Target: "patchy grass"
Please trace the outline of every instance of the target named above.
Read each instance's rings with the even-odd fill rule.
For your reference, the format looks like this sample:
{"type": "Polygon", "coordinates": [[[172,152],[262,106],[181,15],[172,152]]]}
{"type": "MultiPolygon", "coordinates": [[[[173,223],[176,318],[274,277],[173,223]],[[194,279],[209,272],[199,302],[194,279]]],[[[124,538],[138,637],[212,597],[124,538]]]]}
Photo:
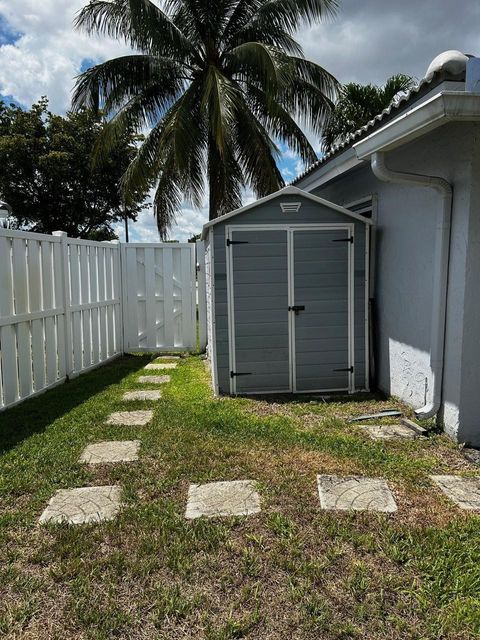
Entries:
{"type": "Polygon", "coordinates": [[[399,405],[397,401],[363,396],[339,401],[276,399],[212,398],[203,360],[194,357],[180,361],[160,402],[127,403],[130,408],[152,408],[156,415],[147,427],[123,427],[104,424],[110,412],[126,408],[121,398],[126,390],[149,387],[134,382],[147,357],[132,357],[119,360],[0,415],[0,636],[27,639],[79,638],[252,639],[471,639],[480,635],[480,518],[452,506],[428,480],[428,473],[475,473],[453,444],[437,433],[422,441],[373,442],[347,417],[399,405]],[[122,483],[126,507],[114,521],[90,526],[37,525],[38,518],[50,496],[61,487],[122,483]],[[388,478],[400,510],[394,515],[326,512],[319,508],[316,486],[316,473],[355,473],[388,478]],[[262,498],[262,513],[248,518],[186,521],[183,516],[189,482],[256,479],[262,498]],[[141,460],[130,464],[83,466],[76,462],[85,445],[99,440],[141,438],[141,460]]]}

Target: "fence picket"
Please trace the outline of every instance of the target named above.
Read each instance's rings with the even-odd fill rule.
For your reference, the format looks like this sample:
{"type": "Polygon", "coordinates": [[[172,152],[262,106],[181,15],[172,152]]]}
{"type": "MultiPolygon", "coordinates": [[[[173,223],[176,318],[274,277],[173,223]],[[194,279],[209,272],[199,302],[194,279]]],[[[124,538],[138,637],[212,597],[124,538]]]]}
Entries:
{"type": "MultiPolygon", "coordinates": [[[[12,259],[14,290],[15,292],[15,314],[24,314],[28,312],[28,290],[27,267],[27,243],[24,239],[15,238],[13,241],[13,254],[12,259]]],[[[18,370],[19,393],[20,397],[26,397],[33,392],[33,379],[31,350],[30,327],[28,322],[22,322],[17,325],[16,331],[17,337],[17,348],[18,370]]]]}
{"type": "MultiPolygon", "coordinates": [[[[18,397],[18,372],[16,358],[16,337],[14,325],[9,325],[0,327],[0,336],[2,367],[2,395],[0,398],[0,406],[4,407],[14,403],[18,397]]],[[[10,237],[0,237],[0,285],[2,294],[0,297],[0,318],[13,316],[14,310],[13,284],[12,277],[12,262],[11,258],[12,250],[12,245],[10,237]]]]}
{"type": "MultiPolygon", "coordinates": [[[[90,302],[98,302],[98,288],[97,284],[98,268],[98,261],[96,247],[91,246],[89,249],[89,271],[90,293],[90,302]]],[[[90,310],[91,318],[91,329],[92,351],[92,363],[97,365],[100,360],[99,337],[99,326],[98,307],[95,307],[90,310]]]]}
{"type": "MultiPolygon", "coordinates": [[[[100,362],[106,359],[108,351],[107,346],[107,326],[106,309],[103,305],[99,310],[99,329],[100,351],[100,362]]],[[[98,260],[97,264],[98,274],[98,298],[101,302],[105,300],[105,257],[106,251],[104,247],[100,247],[98,250],[98,260]]]]}
{"type": "MultiPolygon", "coordinates": [[[[28,244],[28,266],[29,300],[29,312],[36,312],[42,310],[42,292],[41,249],[41,243],[37,241],[30,241],[28,244]]],[[[33,366],[33,387],[35,391],[39,391],[45,387],[45,369],[46,371],[44,340],[44,320],[39,318],[32,320],[31,325],[32,356],[33,366]]]]}
{"type": "MultiPolygon", "coordinates": [[[[82,360],[83,368],[87,368],[92,365],[91,350],[91,326],[90,322],[91,318],[91,314],[90,309],[82,309],[82,334],[83,356],[82,360]]],[[[82,305],[87,305],[90,301],[88,265],[88,250],[87,245],[82,244],[79,251],[80,259],[81,300],[82,305]]]]}
{"type": "Polygon", "coordinates": [[[175,346],[175,334],[174,327],[175,323],[174,312],[174,288],[173,253],[171,248],[166,248],[163,252],[162,270],[163,284],[163,332],[164,336],[163,345],[171,345],[175,346]]]}

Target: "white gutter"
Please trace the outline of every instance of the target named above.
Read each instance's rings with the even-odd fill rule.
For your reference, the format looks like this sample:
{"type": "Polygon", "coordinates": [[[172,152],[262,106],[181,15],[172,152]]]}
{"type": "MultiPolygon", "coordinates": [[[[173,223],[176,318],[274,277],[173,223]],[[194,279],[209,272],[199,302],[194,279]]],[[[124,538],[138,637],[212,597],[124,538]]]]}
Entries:
{"type": "Polygon", "coordinates": [[[437,218],[435,234],[435,250],[433,271],[434,275],[431,326],[430,363],[432,375],[432,381],[431,398],[425,406],[415,411],[418,418],[426,419],[435,415],[441,407],[443,371],[444,367],[444,353],[449,252],[450,246],[450,235],[453,191],[450,183],[440,177],[408,173],[390,170],[386,165],[384,153],[378,151],[373,153],[371,160],[372,171],[377,178],[385,182],[409,184],[433,188],[440,193],[442,200],[442,205],[437,214],[437,218]]]}
{"type": "Polygon", "coordinates": [[[423,135],[428,132],[441,126],[447,122],[462,121],[480,121],[480,94],[470,93],[463,91],[442,91],[429,99],[414,106],[410,109],[360,141],[353,145],[358,159],[366,159],[376,152],[391,150],[423,135]]]}

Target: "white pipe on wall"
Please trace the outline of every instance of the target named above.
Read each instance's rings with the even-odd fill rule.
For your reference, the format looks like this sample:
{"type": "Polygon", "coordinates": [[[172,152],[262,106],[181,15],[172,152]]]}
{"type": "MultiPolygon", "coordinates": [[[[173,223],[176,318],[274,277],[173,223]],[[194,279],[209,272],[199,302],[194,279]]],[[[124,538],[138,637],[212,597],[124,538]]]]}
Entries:
{"type": "Polygon", "coordinates": [[[433,272],[434,277],[433,286],[431,331],[430,362],[432,377],[432,386],[431,397],[425,406],[415,411],[418,418],[425,419],[432,417],[437,413],[441,405],[444,362],[444,353],[447,291],[448,280],[451,219],[453,191],[451,184],[443,178],[390,170],[385,163],[385,155],[381,152],[375,152],[371,157],[371,167],[375,176],[384,182],[411,184],[430,187],[438,191],[442,198],[442,207],[438,210],[435,234],[435,250],[433,272]]]}

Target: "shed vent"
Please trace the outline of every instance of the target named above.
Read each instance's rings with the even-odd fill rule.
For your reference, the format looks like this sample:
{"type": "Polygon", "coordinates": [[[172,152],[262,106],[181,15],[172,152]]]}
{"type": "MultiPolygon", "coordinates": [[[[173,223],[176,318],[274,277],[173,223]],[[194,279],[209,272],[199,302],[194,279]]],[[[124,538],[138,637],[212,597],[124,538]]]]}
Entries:
{"type": "Polygon", "coordinates": [[[281,209],[283,213],[293,213],[298,212],[300,208],[302,203],[300,202],[281,202],[280,205],[281,209]]]}

